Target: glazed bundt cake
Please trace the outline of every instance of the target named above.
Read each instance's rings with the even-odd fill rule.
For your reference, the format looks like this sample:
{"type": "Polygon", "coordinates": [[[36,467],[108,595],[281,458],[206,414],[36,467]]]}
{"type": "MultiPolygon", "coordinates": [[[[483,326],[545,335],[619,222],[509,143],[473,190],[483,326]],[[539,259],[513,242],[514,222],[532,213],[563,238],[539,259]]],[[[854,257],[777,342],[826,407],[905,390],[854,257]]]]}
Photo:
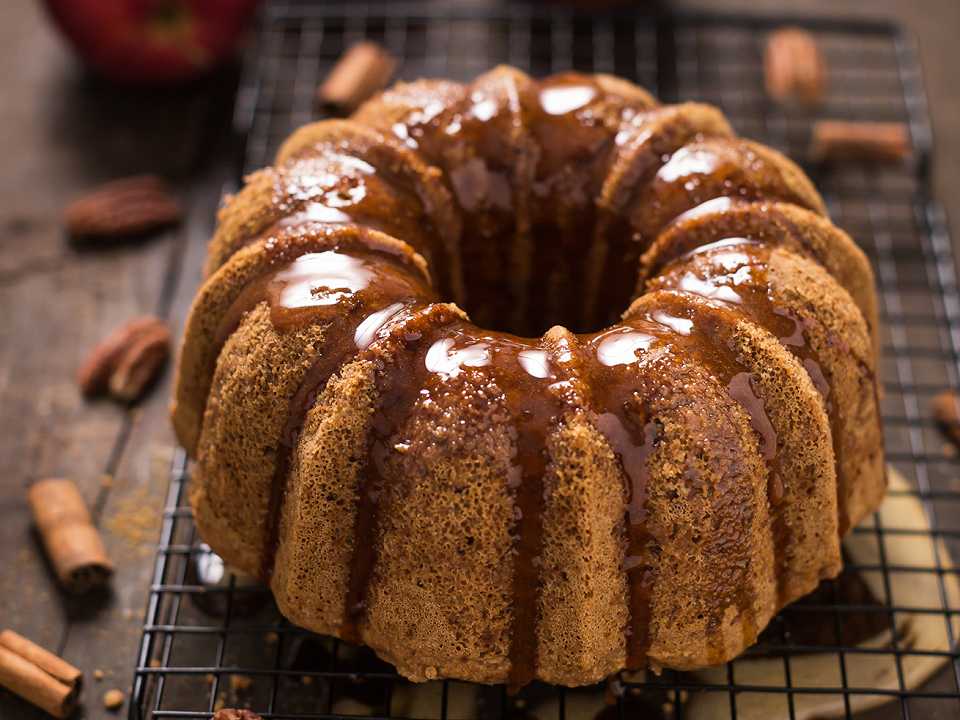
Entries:
{"type": "Polygon", "coordinates": [[[268,582],[283,614],[305,628],[369,646],[410,679],[449,677],[483,682],[587,684],[624,668],[695,668],[728,660],[744,650],[780,608],[840,571],[842,534],[879,505],[885,486],[875,375],[877,314],[871,267],[851,239],[830,222],[819,194],[795,164],[769,148],[736,137],[718,109],[694,103],[660,107],[644,90],[612,76],[565,73],[539,81],[502,66],[466,85],[433,79],[398,85],[362,106],[352,119],[309,124],[284,142],[273,167],[255,173],[221,211],[202,285],[186,325],[173,416],[178,437],[197,462],[191,499],[200,535],[229,563],[268,582]]]}

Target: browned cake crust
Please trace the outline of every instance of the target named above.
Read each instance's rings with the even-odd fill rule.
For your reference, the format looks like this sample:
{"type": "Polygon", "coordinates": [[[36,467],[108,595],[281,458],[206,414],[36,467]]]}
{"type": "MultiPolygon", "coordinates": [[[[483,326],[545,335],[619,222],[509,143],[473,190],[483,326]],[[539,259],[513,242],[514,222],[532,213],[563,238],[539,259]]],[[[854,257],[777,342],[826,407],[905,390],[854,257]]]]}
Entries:
{"type": "Polygon", "coordinates": [[[839,572],[841,536],[880,503],[885,487],[876,387],[877,307],[870,264],[848,236],[831,224],[817,190],[791,161],[771,149],[737,138],[718,109],[695,103],[661,107],[643,90],[619,78],[565,73],[538,81],[502,66],[465,85],[432,79],[398,85],[362,106],[352,119],[308,124],[283,143],[275,167],[256,172],[222,211],[207,263],[208,276],[187,320],[173,408],[175,432],[197,463],[191,499],[201,536],[231,565],[268,581],[282,613],[300,626],[369,646],[413,680],[447,677],[520,686],[535,679],[568,685],[590,684],[623,668],[699,668],[741,654],[779,609],[839,572]]]}

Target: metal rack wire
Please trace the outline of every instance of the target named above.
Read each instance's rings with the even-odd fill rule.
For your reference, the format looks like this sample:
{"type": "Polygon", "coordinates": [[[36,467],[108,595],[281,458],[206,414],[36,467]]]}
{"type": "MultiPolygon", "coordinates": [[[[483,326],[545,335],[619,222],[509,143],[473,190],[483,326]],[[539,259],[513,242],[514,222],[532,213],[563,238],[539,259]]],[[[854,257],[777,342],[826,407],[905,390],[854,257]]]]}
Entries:
{"type": "Polygon", "coordinates": [[[953,253],[943,213],[930,197],[929,166],[931,139],[918,62],[910,40],[891,24],[732,16],[671,15],[664,12],[586,15],[554,4],[450,5],[439,3],[329,4],[273,3],[264,10],[256,43],[248,55],[236,105],[236,128],[242,141],[237,175],[266,164],[281,140],[295,127],[316,117],[313,89],[345,47],[364,36],[376,39],[401,59],[400,77],[440,76],[467,79],[503,61],[540,75],[567,69],[613,72],[633,79],[667,99],[697,99],[720,105],[740,134],[755,137],[803,161],[813,119],[821,117],[908,122],[914,147],[910,162],[895,167],[864,164],[807,168],[825,195],[833,218],[858,240],[877,268],[884,326],[881,371],[887,459],[907,483],[891,491],[892,499],[920,507],[923,523],[902,523],[880,515],[853,532],[873,560],[849,559],[844,576],[781,613],[748,655],[711,674],[664,673],[620,677],[600,687],[570,690],[535,684],[512,698],[501,688],[442,681],[413,686],[368,652],[313,635],[285,623],[262,588],[224,570],[196,536],[184,493],[189,471],[182,453],[175,460],[133,686],[130,718],[208,718],[219,704],[250,707],[267,718],[388,717],[423,718],[577,718],[612,717],[739,718],[809,717],[815,700],[821,716],[849,716],[873,701],[888,700],[868,717],[954,718],[960,715],[960,659],[955,645],[960,603],[953,592],[958,570],[952,563],[960,544],[960,462],[943,443],[930,414],[929,400],[940,390],[959,387],[960,303],[953,253]],[[762,86],[762,56],[765,31],[785,23],[804,25],[815,32],[830,66],[828,101],[814,112],[786,112],[768,102],[762,86]],[[942,621],[940,645],[922,648],[910,628],[942,621]],[[941,667],[924,681],[917,682],[916,664],[933,660],[941,667]],[[923,603],[902,593],[925,584],[932,591],[923,603]],[[831,672],[809,675],[810,657],[831,672]],[[862,640],[871,633],[887,639],[871,645],[862,640]]]}

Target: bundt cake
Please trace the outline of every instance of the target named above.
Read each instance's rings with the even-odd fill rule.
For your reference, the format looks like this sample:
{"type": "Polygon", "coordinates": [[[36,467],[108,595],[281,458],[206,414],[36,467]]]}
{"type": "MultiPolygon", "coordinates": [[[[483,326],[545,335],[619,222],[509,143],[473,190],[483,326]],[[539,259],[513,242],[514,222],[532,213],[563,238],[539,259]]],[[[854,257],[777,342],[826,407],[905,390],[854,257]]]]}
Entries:
{"type": "Polygon", "coordinates": [[[877,309],[870,264],[849,237],[830,222],[819,194],[795,164],[769,148],[736,137],[718,109],[697,103],[663,106],[633,84],[610,76],[564,73],[539,81],[502,66],[466,85],[434,79],[400,84],[364,104],[351,119],[316,122],[295,132],[280,148],[274,167],[256,172],[220,212],[203,283],[187,321],[172,414],[179,439],[196,460],[191,500],[200,534],[229,563],[268,582],[284,616],[307,629],[368,645],[410,679],[446,677],[519,686],[534,679],[569,685],[592,683],[622,668],[695,668],[726,661],[744,650],[780,608],[840,571],[840,537],[881,502],[885,485],[875,374],[877,309]]]}

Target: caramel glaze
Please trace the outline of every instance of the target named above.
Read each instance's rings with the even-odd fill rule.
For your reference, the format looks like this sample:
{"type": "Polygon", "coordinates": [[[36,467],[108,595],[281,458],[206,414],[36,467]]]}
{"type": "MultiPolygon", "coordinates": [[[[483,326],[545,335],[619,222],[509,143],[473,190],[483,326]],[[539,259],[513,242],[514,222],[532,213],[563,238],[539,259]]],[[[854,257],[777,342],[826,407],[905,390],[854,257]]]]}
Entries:
{"type": "Polygon", "coordinates": [[[691,110],[683,106],[666,106],[639,114],[624,123],[615,136],[616,154],[613,171],[605,180],[597,201],[597,221],[592,231],[591,264],[583,316],[589,324],[613,321],[613,316],[602,313],[604,308],[615,308],[622,305],[622,287],[633,281],[640,250],[637,246],[639,236],[629,225],[629,203],[637,188],[647,183],[665,162],[686,143],[712,137],[732,136],[732,131],[722,117],[712,119],[710,111],[699,108],[691,110]]]}
{"type": "MultiPolygon", "coordinates": [[[[627,630],[627,666],[632,669],[644,667],[650,643],[651,594],[656,572],[651,553],[654,540],[647,531],[646,516],[647,483],[649,478],[647,460],[658,440],[658,425],[638,393],[636,374],[632,365],[638,361],[638,352],[648,349],[657,336],[646,332],[646,327],[635,329],[631,326],[615,328],[587,339],[584,344],[584,354],[597,380],[590,401],[596,416],[596,426],[604,436],[620,462],[626,482],[627,509],[626,513],[627,543],[624,560],[624,570],[628,579],[629,626],[627,630]]],[[[657,332],[663,333],[664,329],[658,326],[657,332]]]]}
{"type": "MultiPolygon", "coordinates": [[[[647,278],[656,276],[673,261],[695,251],[702,245],[738,237],[735,233],[718,231],[717,236],[703,243],[699,237],[685,231],[694,221],[707,216],[714,216],[721,220],[720,224],[732,216],[731,211],[745,208],[753,204],[765,218],[776,217],[778,221],[783,216],[775,211],[773,203],[755,202],[747,199],[727,196],[720,196],[702,202],[679,214],[666,225],[658,235],[656,244],[659,251],[656,256],[647,260],[642,267],[637,294],[643,293],[643,284],[647,278]],[[668,237],[671,242],[663,243],[668,237]]],[[[776,238],[756,238],[753,233],[744,233],[743,238],[758,242],[776,242],[776,238]]],[[[802,233],[791,231],[792,240],[802,243],[802,233]]],[[[788,227],[786,218],[782,218],[784,225],[793,230],[792,222],[788,227]]],[[[803,245],[805,251],[810,252],[810,248],[803,245]]],[[[819,262],[821,258],[815,257],[819,262]]]]}
{"type": "MultiPolygon", "coordinates": [[[[482,331],[464,320],[424,333],[417,346],[391,374],[400,388],[412,388],[420,394],[417,400],[424,401],[438,385],[456,383],[462,386],[461,397],[476,397],[480,388],[484,388],[484,402],[489,402],[489,391],[494,393],[494,404],[501,404],[506,413],[505,420],[515,429],[514,454],[506,483],[517,509],[517,520],[512,532],[514,537],[513,616],[510,649],[511,668],[508,685],[517,690],[535,678],[537,663],[537,622],[540,581],[539,566],[543,540],[544,477],[548,472],[546,450],[547,435],[555,426],[565,410],[563,399],[566,385],[560,370],[541,341],[524,339],[507,334],[482,331]]],[[[396,436],[400,423],[410,414],[413,395],[394,405],[398,413],[385,416],[385,424],[374,433],[383,447],[396,436]]]]}
{"type": "MultiPolygon", "coordinates": [[[[663,268],[661,272],[648,283],[648,290],[671,289],[704,297],[710,301],[733,307],[751,321],[771,332],[800,361],[823,400],[830,424],[837,475],[838,530],[842,537],[849,529],[849,515],[846,491],[850,478],[846,478],[845,447],[841,440],[848,432],[839,408],[830,396],[833,380],[830,365],[824,362],[808,340],[808,335],[813,329],[830,344],[850,354],[843,340],[830,331],[812,315],[802,314],[778,302],[770,289],[770,255],[773,249],[770,245],[741,238],[725,238],[691,250],[663,268]]],[[[858,366],[868,382],[874,382],[872,371],[859,359],[858,366]]],[[[780,548],[785,541],[782,519],[778,517],[781,526],[774,529],[780,548]]],[[[771,485],[771,502],[776,495],[782,496],[782,485],[777,490],[771,485]]],[[[771,475],[771,481],[780,485],[783,481],[771,475]]]]}
{"type": "MultiPolygon", "coordinates": [[[[663,427],[651,402],[667,357],[677,364],[699,362],[742,408],[756,435],[758,451],[767,462],[777,548],[789,545],[790,529],[776,509],[784,493],[778,466],[778,440],[749,369],[731,348],[731,329],[745,316],[774,333],[804,364],[829,407],[830,382],[803,336],[809,318],[796,316],[775,304],[764,290],[767,247],[740,239],[728,246],[709,248],[725,271],[685,285],[686,275],[668,270],[651,302],[613,328],[556,343],[481,330],[449,306],[434,304],[434,292],[401,261],[378,252],[342,248],[304,256],[274,268],[244,290],[221,323],[218,339],[222,344],[249,309],[266,300],[278,331],[289,331],[308,323],[327,323],[327,340],[293,398],[277,457],[262,574],[270,577],[278,538],[280,511],[298,434],[319,393],[344,362],[355,357],[375,362],[379,403],[373,415],[366,472],[360,489],[355,526],[355,544],[340,636],[358,643],[376,562],[379,518],[404,480],[394,469],[409,412],[441,383],[493,383],[516,431],[514,465],[505,482],[516,503],[510,686],[518,688],[536,677],[539,563],[543,540],[544,475],[550,472],[545,450],[547,436],[569,411],[582,409],[568,400],[576,372],[589,380],[586,404],[624,470],[627,549],[623,565],[629,589],[628,667],[644,667],[650,645],[651,594],[656,572],[656,540],[647,529],[648,461],[662,439],[663,427]],[[735,252],[745,259],[727,269],[735,252]]],[[[455,102],[413,109],[390,129],[396,140],[442,168],[464,218],[463,261],[467,295],[483,301],[476,318],[480,324],[497,323],[530,295],[532,315],[564,315],[576,299],[548,305],[571,280],[564,265],[586,249],[580,244],[592,237],[594,199],[616,145],[611,128],[589,110],[600,93],[595,83],[565,76],[529,86],[513,75],[479,80],[455,102]],[[518,261],[505,237],[526,241],[536,235],[527,289],[508,282],[518,261]],[[531,228],[530,190],[541,220],[531,228]],[[523,104],[532,87],[539,93],[538,105],[523,104]],[[546,211],[559,201],[555,219],[546,211]]],[[[606,297],[635,285],[638,256],[668,222],[717,195],[749,199],[769,197],[805,205],[774,171],[742,147],[700,142],[682,146],[641,182],[605,233],[630,239],[610,261],[606,297]]],[[[371,199],[383,198],[401,207],[410,203],[400,185],[380,171],[351,176],[335,189],[336,202],[312,196],[291,210],[281,224],[322,221],[384,227],[436,258],[436,247],[408,225],[414,218],[393,218],[371,199]],[[361,187],[370,203],[355,197],[361,187]]],[[[717,586],[707,630],[715,660],[723,657],[721,626],[725,609],[733,605],[741,613],[745,645],[756,637],[755,599],[750,584],[751,557],[746,552],[733,563],[740,576],[717,586]]]]}
{"type": "Polygon", "coordinates": [[[273,191],[273,207],[278,219],[259,233],[244,236],[243,245],[277,234],[288,228],[304,225],[355,225],[381,231],[395,238],[401,238],[424,257],[431,269],[438,273],[437,284],[441,292],[454,295],[453,290],[456,284],[449,275],[447,263],[437,262],[446,252],[441,243],[442,234],[434,227],[430,212],[407,178],[384,167],[376,167],[362,158],[343,153],[300,158],[278,172],[273,191]]]}
{"type": "MultiPolygon", "coordinates": [[[[678,299],[676,310],[695,319],[657,314],[631,320],[629,327],[573,338],[574,346],[546,346],[543,341],[481,331],[438,305],[409,304],[380,321],[370,345],[359,355],[377,361],[378,406],[374,416],[367,467],[356,515],[355,536],[374,540],[356,544],[340,636],[349,641],[361,642],[360,626],[366,609],[366,597],[375,569],[379,518],[385,505],[402,490],[403,474],[394,472],[391,458],[398,446],[403,446],[402,426],[417,403],[425,401],[437,383],[460,382],[472,387],[494,383],[516,433],[514,469],[505,480],[517,506],[513,584],[514,614],[510,649],[510,687],[519,688],[535,678],[540,555],[542,547],[543,478],[548,471],[545,449],[547,436],[571,407],[564,401],[573,390],[569,379],[577,366],[590,376],[597,391],[590,401],[598,426],[621,461],[627,479],[628,552],[623,565],[630,579],[631,620],[629,666],[643,667],[649,642],[650,594],[655,573],[650,555],[652,540],[646,529],[647,458],[657,439],[657,422],[623,399],[636,393],[638,382],[630,367],[640,350],[667,344],[688,357],[694,349],[728,385],[747,372],[719,342],[708,340],[701,327],[710,323],[710,312],[696,312],[691,304],[678,299]],[[613,351],[610,346],[640,338],[637,346],[613,351]]],[[[358,346],[336,339],[304,387],[318,388],[358,346]]],[[[748,392],[737,396],[766,444],[777,445],[769,422],[748,383],[748,392]]],[[[717,614],[709,628],[718,633],[723,608],[732,601],[746,618],[744,634],[755,635],[751,595],[745,593],[719,601],[717,614]]],[[[301,426],[317,390],[296,393],[312,401],[292,404],[290,428],[301,426]]],[[[287,456],[277,477],[281,481],[288,471],[291,443],[285,443],[287,456]]],[[[745,558],[742,567],[749,572],[749,560],[745,558]]]]}
{"type": "MultiPolygon", "coordinates": [[[[769,291],[767,272],[770,247],[740,238],[730,238],[691,251],[692,255],[708,255],[716,274],[705,277],[679,259],[651,282],[650,290],[673,290],[701,297],[711,302],[727,306],[773,334],[801,362],[824,401],[831,423],[835,456],[839,449],[837,419],[830,396],[830,383],[824,373],[820,357],[807,342],[806,331],[817,322],[809,316],[802,316],[775,302],[769,291]]],[[[771,508],[775,553],[777,590],[780,601],[784,601],[787,566],[787,550],[791,541],[790,529],[780,509],[788,478],[784,478],[775,465],[771,464],[768,473],[768,497],[771,508]]],[[[730,386],[731,395],[739,402],[750,397],[751,390],[745,384],[746,374],[734,376],[730,386]]],[[[770,441],[763,441],[762,454],[769,463],[776,455],[770,441]]],[[[843,495],[837,482],[838,516],[845,517],[846,509],[840,503],[843,495]]],[[[760,437],[767,437],[765,430],[760,437]]]]}
{"type": "Polygon", "coordinates": [[[482,325],[503,323],[503,318],[513,316],[523,299],[519,287],[512,281],[510,243],[497,242],[501,238],[525,238],[529,232],[529,213],[526,206],[533,147],[523,121],[520,99],[524,84],[533,84],[531,80],[517,73],[499,73],[495,71],[477,78],[468,90],[446,105],[439,102],[414,106],[385,131],[429,162],[441,168],[463,217],[462,259],[467,299],[476,321],[482,325]]]}
{"type": "MultiPolygon", "coordinates": [[[[423,364],[425,349],[432,334],[450,326],[461,318],[449,306],[417,303],[390,310],[384,318],[374,319],[375,326],[353,334],[342,343],[355,351],[361,350],[360,357],[376,362],[377,409],[373,414],[367,460],[360,487],[354,527],[354,554],[351,563],[340,636],[347,641],[359,644],[363,641],[360,627],[366,612],[368,591],[376,566],[381,508],[401,491],[402,475],[394,473],[392,458],[404,442],[398,435],[404,420],[422,393],[422,385],[412,381],[423,364]]],[[[310,407],[303,407],[304,417],[310,407]]]]}
{"type": "MultiPolygon", "coordinates": [[[[529,105],[530,127],[538,147],[542,149],[531,188],[531,211],[534,219],[531,234],[532,254],[524,274],[529,277],[528,302],[528,318],[542,318],[546,325],[575,316],[576,295],[564,291],[578,275],[579,268],[568,259],[584,255],[584,238],[589,238],[594,222],[594,197],[598,194],[610,157],[613,133],[608,130],[603,117],[592,107],[603,95],[596,83],[577,74],[569,73],[550,78],[541,84],[539,93],[529,105]]],[[[538,333],[543,327],[533,327],[531,323],[524,330],[538,333]]]]}
{"type": "Polygon", "coordinates": [[[751,200],[766,198],[790,202],[815,212],[822,212],[821,207],[785,180],[780,170],[761,156],[757,148],[747,141],[718,138],[689,143],[678,150],[660,167],[651,181],[638,186],[630,204],[630,223],[649,245],[668,223],[684,212],[708,200],[722,196],[751,200]]]}
{"type": "MultiPolygon", "coordinates": [[[[719,197],[700,204],[681,214],[668,224],[642,259],[635,296],[643,294],[650,278],[657,276],[675,260],[731,236],[740,236],[772,246],[781,246],[811,259],[826,267],[830,266],[825,255],[826,249],[812,246],[807,236],[789,215],[783,211],[778,203],[752,202],[730,197],[719,197]]],[[[871,298],[870,302],[857,302],[875,345],[879,345],[876,311],[871,298]]],[[[872,385],[876,405],[879,409],[879,389],[875,376],[875,366],[862,362],[858,357],[857,362],[866,384],[872,385]]],[[[845,534],[851,524],[849,514],[840,514],[841,535],[845,534]]],[[[823,383],[818,381],[816,368],[807,368],[819,390],[823,388],[823,383]]],[[[883,439],[879,413],[876,413],[877,437],[883,439]]],[[[879,362],[878,348],[874,347],[874,365],[879,362]]],[[[833,343],[843,344],[842,338],[832,338],[833,343]]]]}
{"type": "Polygon", "coordinates": [[[443,170],[466,222],[463,251],[466,286],[472,315],[479,324],[509,325],[518,332],[539,333],[548,325],[578,315],[577,301],[565,288],[583,281],[584,266],[569,263],[571,257],[586,254],[592,234],[594,208],[615,147],[617,129],[644,110],[604,91],[592,76],[566,72],[535,83],[521,74],[495,71],[479,78],[465,94],[447,107],[416,107],[389,128],[394,137],[443,170]],[[513,243],[499,243],[496,239],[513,236],[513,243]]]}
{"type": "MultiPolygon", "coordinates": [[[[524,332],[541,332],[545,326],[571,319],[579,319],[581,298],[565,289],[583,282],[585,264],[569,262],[572,257],[586,257],[595,222],[595,206],[616,151],[615,136],[620,127],[638,114],[635,108],[611,102],[593,78],[577,73],[563,73],[547,78],[538,84],[538,90],[524,100],[532,138],[539,151],[530,190],[532,223],[531,236],[532,252],[521,272],[527,279],[524,332]]],[[[523,264],[518,253],[514,266],[523,264]]]]}
{"type": "Polygon", "coordinates": [[[270,302],[271,322],[281,331],[288,331],[307,324],[327,322],[336,323],[342,320],[345,306],[360,317],[398,300],[433,297],[427,281],[412,270],[412,265],[401,255],[365,247],[362,243],[341,243],[313,249],[300,245],[291,248],[277,241],[266,246],[268,256],[265,272],[244,287],[221,319],[216,334],[216,346],[221,347],[237,327],[246,313],[262,301],[270,302]]]}
{"type": "MultiPolygon", "coordinates": [[[[767,199],[788,201],[814,211],[818,210],[786,183],[776,168],[761,159],[751,147],[742,141],[725,138],[715,138],[690,142],[674,152],[647,178],[637,183],[622,211],[606,214],[604,232],[608,237],[630,238],[619,254],[615,254],[606,268],[598,305],[612,313],[618,305],[616,301],[623,288],[636,284],[640,257],[665,227],[678,216],[708,201],[723,197],[745,200],[767,199]]],[[[600,319],[604,322],[612,322],[615,318],[609,315],[600,319]]]]}
{"type": "MultiPolygon", "coordinates": [[[[666,225],[658,236],[653,257],[644,258],[638,279],[637,294],[642,294],[646,280],[659,274],[673,261],[694,252],[701,247],[733,237],[743,237],[759,243],[785,246],[821,264],[826,265],[824,255],[809,243],[806,236],[787,215],[779,210],[777,202],[753,201],[744,198],[721,196],[703,202],[683,212],[666,225]],[[691,227],[704,217],[711,220],[709,231],[701,226],[690,232],[691,227]],[[753,210],[748,217],[744,211],[753,210]]],[[[864,317],[869,326],[872,318],[864,317]]]]}
{"type": "MultiPolygon", "coordinates": [[[[373,421],[366,476],[360,494],[355,528],[356,537],[374,538],[369,542],[355,544],[341,637],[353,642],[361,642],[360,626],[366,609],[366,597],[375,569],[379,519],[385,505],[402,492],[404,474],[395,472],[392,460],[399,448],[410,447],[404,436],[404,424],[417,403],[429,402],[431,394],[441,384],[459,383],[465,397],[479,396],[476,388],[493,389],[516,433],[512,469],[505,482],[517,506],[517,521],[514,529],[513,620],[510,649],[511,669],[509,685],[517,690],[536,677],[537,623],[540,580],[538,563],[542,550],[543,479],[548,471],[545,450],[547,435],[565,411],[563,373],[540,341],[523,339],[506,334],[480,331],[444,306],[431,305],[426,307],[410,306],[395,316],[361,356],[377,361],[378,406],[373,421]]],[[[482,401],[490,402],[485,392],[482,401]]]]}
{"type": "MultiPolygon", "coordinates": [[[[282,332],[311,322],[329,322],[329,340],[291,401],[276,468],[270,505],[271,527],[262,573],[268,579],[276,549],[279,513],[299,429],[323,386],[344,362],[356,356],[376,362],[379,403],[374,416],[366,474],[359,494],[355,535],[375,540],[356,544],[340,636],[359,643],[367,593],[376,568],[376,541],[381,507],[399,492],[402,475],[393,471],[391,457],[402,440],[403,422],[437,383],[494,381],[516,433],[515,470],[505,481],[517,504],[510,686],[518,689],[535,677],[539,578],[538,561],[542,546],[543,477],[549,471],[544,453],[547,435],[574,405],[564,402],[575,370],[590,379],[588,404],[597,426],[621,462],[626,482],[627,549],[623,564],[629,580],[628,666],[643,668],[650,643],[650,605],[655,569],[652,553],[656,542],[647,530],[646,507],[649,456],[657,446],[662,428],[644,400],[658,380],[644,369],[644,357],[668,349],[675,357],[700,362],[728,391],[729,396],[742,406],[758,438],[759,451],[769,465],[771,505],[775,508],[784,494],[777,467],[777,438],[749,372],[730,348],[729,332],[743,312],[749,312],[795,349],[803,336],[796,320],[751,295],[752,287],[736,288],[741,299],[736,308],[717,302],[719,290],[701,297],[685,292],[658,291],[655,301],[658,309],[629,317],[623,325],[598,333],[572,337],[565,349],[501,333],[482,331],[442,305],[428,304],[430,293],[397,259],[361,250],[309,253],[264,275],[245,289],[222,323],[224,339],[248,309],[265,300],[271,303],[271,317],[282,332]]],[[[733,604],[742,615],[745,640],[751,643],[756,634],[753,595],[749,588],[750,557],[741,558],[742,577],[726,584],[730,597],[720,587],[708,629],[716,658],[722,657],[720,628],[724,609],[733,604]]],[[[739,239],[732,247],[756,263],[767,249],[739,239]]],[[[789,527],[780,522],[775,530],[777,547],[789,544],[789,527]]]]}
{"type": "MultiPolygon", "coordinates": [[[[515,612],[511,640],[511,686],[518,689],[535,677],[539,574],[537,561],[542,545],[543,478],[547,470],[544,452],[547,435],[564,413],[564,353],[547,354],[542,340],[527,340],[504,334],[481,331],[438,305],[423,305],[428,293],[397,260],[356,250],[307,254],[248,285],[224,320],[222,337],[226,337],[247,309],[266,299],[271,305],[271,316],[278,329],[289,330],[305,323],[330,321],[330,339],[292,399],[276,467],[270,506],[271,526],[262,575],[269,578],[276,549],[279,513],[298,432],[321,389],[338,368],[357,353],[376,360],[379,404],[374,416],[366,475],[359,496],[355,537],[376,538],[382,503],[395,492],[402,476],[391,472],[390,457],[405,418],[433,384],[485,376],[496,383],[516,431],[516,471],[507,481],[518,508],[513,588],[515,612]]],[[[699,359],[744,409],[756,433],[761,454],[770,463],[770,502],[775,507],[783,494],[776,465],[777,438],[748,372],[728,348],[727,331],[738,317],[731,309],[692,302],[689,296],[659,292],[659,310],[628,319],[626,326],[575,338],[578,356],[594,390],[589,402],[599,428],[621,462],[627,483],[627,552],[623,565],[629,579],[630,616],[628,666],[643,668],[651,639],[649,629],[651,592],[656,573],[650,550],[656,544],[646,527],[647,459],[658,441],[659,423],[645,408],[635,367],[642,354],[668,345],[679,356],[699,359]]],[[[356,543],[340,636],[349,641],[361,642],[359,627],[366,609],[366,596],[376,565],[376,541],[356,543]]],[[[742,590],[728,598],[720,596],[709,625],[716,658],[722,657],[719,631],[723,609],[733,603],[745,619],[743,635],[751,642],[757,630],[746,576],[728,586],[742,590]]],[[[786,339],[796,338],[798,331],[792,319],[775,313],[763,319],[786,339]]],[[[789,544],[789,528],[780,522],[775,529],[778,548],[789,544]]],[[[743,558],[744,576],[749,572],[749,558],[743,558]]]]}
{"type": "MultiPolygon", "coordinates": [[[[511,686],[519,688],[535,677],[539,578],[538,561],[542,546],[543,477],[549,471],[544,451],[548,434],[574,405],[566,403],[574,366],[593,379],[590,403],[598,427],[620,459],[627,480],[628,551],[623,564],[630,579],[630,667],[642,667],[649,644],[650,595],[654,574],[650,553],[652,539],[646,530],[646,461],[657,440],[657,422],[644,413],[632,364],[639,361],[638,352],[668,345],[685,357],[698,357],[731,391],[731,396],[745,408],[768,458],[777,441],[745,369],[719,339],[728,312],[664,293],[663,311],[629,319],[628,326],[574,338],[565,348],[503,334],[480,331],[445,306],[424,303],[429,292],[392,258],[356,250],[306,254],[268,273],[246,288],[223,321],[226,329],[237,323],[247,309],[264,300],[270,303],[271,317],[281,332],[309,323],[329,322],[328,341],[292,399],[276,466],[270,505],[271,524],[262,574],[268,579],[276,549],[279,513],[299,429],[325,383],[349,357],[368,358],[376,363],[379,404],[374,415],[367,467],[360,491],[355,526],[356,537],[377,538],[381,509],[399,490],[403,475],[393,472],[391,456],[402,442],[403,422],[437,383],[495,383],[516,434],[514,470],[506,480],[518,508],[513,589],[515,610],[511,640],[511,686]],[[575,351],[580,365],[570,361],[575,351]]],[[[358,643],[367,594],[376,566],[376,540],[356,544],[340,637],[358,643]]],[[[744,591],[738,597],[718,598],[718,613],[732,601],[747,618],[752,612],[752,597],[744,591]]],[[[752,616],[744,631],[752,637],[756,630],[752,616]]],[[[710,626],[716,632],[721,621],[719,613],[710,626]]],[[[745,582],[732,582],[729,587],[743,587],[745,582]]]]}
{"type": "MultiPolygon", "coordinates": [[[[645,349],[648,353],[656,351],[661,344],[668,345],[675,354],[687,361],[693,359],[709,370],[714,379],[727,389],[728,395],[742,407],[758,439],[758,448],[768,467],[768,476],[779,475],[778,438],[756,387],[750,368],[741,361],[733,349],[732,334],[738,315],[726,308],[703,302],[693,296],[664,291],[650,294],[650,305],[658,309],[642,309],[625,317],[625,325],[653,339],[645,349]]],[[[717,659],[722,658],[722,640],[720,629],[724,610],[729,606],[735,606],[743,619],[742,630],[745,642],[749,644],[756,637],[757,628],[750,577],[752,558],[745,553],[737,566],[742,576],[716,589],[717,595],[714,611],[708,619],[708,640],[717,659]]],[[[649,597],[650,579],[634,577],[631,581],[631,597],[649,597]]],[[[634,436],[633,446],[640,448],[639,453],[644,456],[650,432],[646,427],[640,437],[634,436]]],[[[631,620],[634,625],[632,635],[643,637],[644,629],[635,625],[642,619],[642,613],[631,620]]],[[[646,539],[646,532],[641,528],[632,528],[642,541],[646,539]]],[[[616,405],[618,393],[611,393],[608,401],[616,405]]],[[[602,380],[598,384],[609,389],[610,385],[602,380]]],[[[784,525],[782,531],[787,536],[790,528],[784,525]]]]}
{"type": "Polygon", "coordinates": [[[260,575],[267,581],[272,573],[279,530],[279,514],[290,468],[290,455],[295,446],[306,415],[329,378],[358,347],[353,338],[366,320],[362,338],[377,331],[370,323],[391,318],[390,311],[408,303],[433,299],[433,292],[422,278],[400,256],[365,248],[361,242],[307,253],[303,247],[296,248],[303,254],[292,256],[289,249],[280,244],[267,250],[274,257],[263,274],[244,288],[222,318],[215,337],[220,348],[248,312],[263,301],[269,303],[271,320],[279,331],[286,332],[308,324],[326,324],[330,340],[307,371],[298,389],[291,398],[287,419],[280,438],[269,505],[267,534],[260,575]]]}

